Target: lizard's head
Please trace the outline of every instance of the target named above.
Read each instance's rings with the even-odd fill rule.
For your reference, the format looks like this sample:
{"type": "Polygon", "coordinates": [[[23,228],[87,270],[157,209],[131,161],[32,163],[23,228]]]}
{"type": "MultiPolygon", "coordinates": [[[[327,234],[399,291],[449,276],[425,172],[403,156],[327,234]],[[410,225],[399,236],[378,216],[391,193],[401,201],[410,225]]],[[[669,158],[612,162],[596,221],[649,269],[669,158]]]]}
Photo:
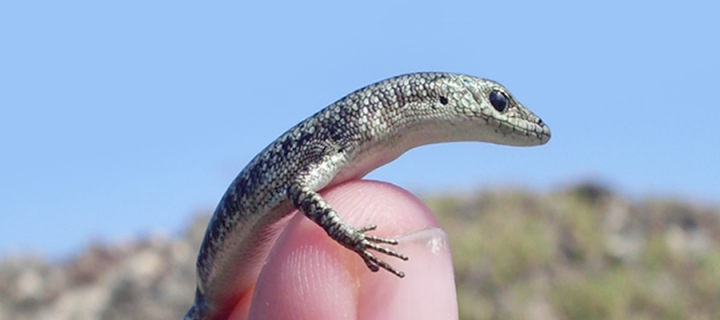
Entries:
{"type": "Polygon", "coordinates": [[[463,140],[476,141],[482,141],[505,145],[527,146],[544,144],[549,141],[551,135],[549,127],[537,116],[513,98],[511,94],[500,84],[491,80],[463,75],[439,78],[435,86],[438,97],[438,106],[447,110],[450,114],[447,120],[462,133],[463,140]]]}

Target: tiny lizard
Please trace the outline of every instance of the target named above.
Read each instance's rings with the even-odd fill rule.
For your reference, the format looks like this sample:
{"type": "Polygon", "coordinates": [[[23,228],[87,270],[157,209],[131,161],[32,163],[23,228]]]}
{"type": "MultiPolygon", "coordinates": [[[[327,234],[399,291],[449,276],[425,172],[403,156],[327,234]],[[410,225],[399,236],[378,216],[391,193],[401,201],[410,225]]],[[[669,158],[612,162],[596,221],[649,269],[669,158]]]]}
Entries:
{"type": "Polygon", "coordinates": [[[386,247],[397,244],[396,240],[377,237],[366,233],[375,229],[376,225],[350,226],[326,203],[318,192],[322,189],[352,179],[358,179],[380,166],[392,161],[411,148],[428,144],[457,141],[479,141],[505,145],[528,146],[545,144],[551,137],[549,127],[538,117],[517,101],[503,86],[491,80],[466,75],[447,73],[412,73],[391,78],[372,84],[351,93],[289,129],[252,159],[233,181],[222,198],[209,222],[197,259],[197,286],[194,303],[185,316],[185,320],[225,319],[241,296],[253,286],[270,249],[284,226],[284,218],[296,209],[321,227],[336,242],[357,253],[371,271],[386,270],[402,278],[404,273],[393,267],[372,251],[404,260],[409,258],[386,247]]]}

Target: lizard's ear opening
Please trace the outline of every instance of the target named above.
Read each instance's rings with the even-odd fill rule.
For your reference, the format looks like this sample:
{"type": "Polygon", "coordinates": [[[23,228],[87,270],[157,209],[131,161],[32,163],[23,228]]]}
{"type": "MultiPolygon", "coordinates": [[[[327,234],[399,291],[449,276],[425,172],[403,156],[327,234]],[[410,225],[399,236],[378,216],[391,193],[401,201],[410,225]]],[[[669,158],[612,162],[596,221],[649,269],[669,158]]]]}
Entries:
{"type": "Polygon", "coordinates": [[[442,105],[446,105],[448,104],[448,100],[445,96],[441,96],[440,95],[439,100],[442,105]]]}

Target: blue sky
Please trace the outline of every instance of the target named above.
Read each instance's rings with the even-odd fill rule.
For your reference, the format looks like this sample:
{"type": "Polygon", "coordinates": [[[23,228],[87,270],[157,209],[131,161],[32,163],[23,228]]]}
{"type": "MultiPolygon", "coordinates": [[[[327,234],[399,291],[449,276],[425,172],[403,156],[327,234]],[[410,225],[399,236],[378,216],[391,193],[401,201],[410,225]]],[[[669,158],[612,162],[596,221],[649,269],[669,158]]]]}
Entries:
{"type": "Polygon", "coordinates": [[[711,205],[720,205],[720,126],[719,3],[715,1],[592,1],[451,1],[271,2],[215,2],[203,4],[180,1],[62,2],[5,1],[0,6],[0,254],[38,251],[59,258],[83,248],[89,240],[114,241],[159,230],[176,233],[200,210],[213,208],[232,179],[257,152],[293,124],[359,87],[398,74],[417,71],[450,71],[490,78],[500,82],[550,126],[554,137],[545,147],[515,148],[475,143],[436,145],[417,149],[370,175],[417,192],[464,190],[510,185],[545,191],[587,178],[600,179],[624,194],[636,198],[673,196],[711,205]]]}

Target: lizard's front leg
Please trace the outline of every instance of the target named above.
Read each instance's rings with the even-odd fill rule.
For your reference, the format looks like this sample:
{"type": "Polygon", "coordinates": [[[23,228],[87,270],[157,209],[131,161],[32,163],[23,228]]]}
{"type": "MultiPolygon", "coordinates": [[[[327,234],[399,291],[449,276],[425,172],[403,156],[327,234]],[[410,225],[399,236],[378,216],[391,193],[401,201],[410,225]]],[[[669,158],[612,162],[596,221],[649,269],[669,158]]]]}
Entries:
{"type": "Polygon", "coordinates": [[[396,252],[378,244],[398,245],[398,240],[383,238],[364,233],[375,229],[376,225],[372,224],[364,227],[358,228],[353,227],[345,223],[338,215],[324,200],[320,194],[305,186],[300,178],[299,181],[292,183],[288,189],[288,196],[295,207],[307,217],[323,228],[330,237],[345,247],[355,252],[360,256],[371,271],[376,272],[382,268],[394,274],[399,277],[404,277],[404,273],[395,269],[387,263],[371,253],[370,250],[372,250],[407,261],[408,256],[396,252]]]}

